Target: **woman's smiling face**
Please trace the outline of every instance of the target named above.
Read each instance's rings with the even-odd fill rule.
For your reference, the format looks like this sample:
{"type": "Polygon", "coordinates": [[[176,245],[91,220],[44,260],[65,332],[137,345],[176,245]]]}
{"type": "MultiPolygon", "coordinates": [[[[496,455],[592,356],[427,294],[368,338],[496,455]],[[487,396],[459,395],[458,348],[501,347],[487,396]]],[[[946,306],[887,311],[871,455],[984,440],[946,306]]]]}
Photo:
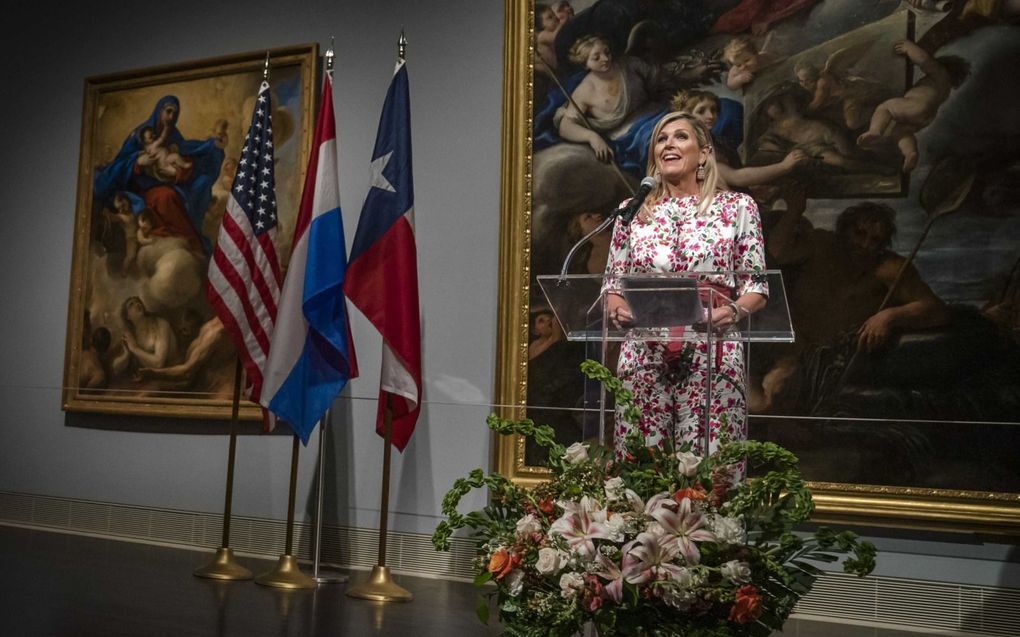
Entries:
{"type": "Polygon", "coordinates": [[[678,184],[695,171],[700,163],[707,157],[707,151],[701,147],[691,123],[684,119],[678,119],[664,125],[655,140],[654,150],[655,162],[662,179],[665,183],[678,184]]]}

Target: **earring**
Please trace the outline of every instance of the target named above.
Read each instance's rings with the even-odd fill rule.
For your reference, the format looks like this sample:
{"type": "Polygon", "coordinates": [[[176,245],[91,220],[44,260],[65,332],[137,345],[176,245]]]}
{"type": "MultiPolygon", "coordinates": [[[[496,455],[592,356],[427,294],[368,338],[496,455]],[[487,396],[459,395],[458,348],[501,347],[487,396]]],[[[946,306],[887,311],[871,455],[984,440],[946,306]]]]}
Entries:
{"type": "Polygon", "coordinates": [[[707,171],[706,164],[702,163],[698,166],[696,173],[696,180],[700,182],[705,180],[707,176],[707,171]]]}

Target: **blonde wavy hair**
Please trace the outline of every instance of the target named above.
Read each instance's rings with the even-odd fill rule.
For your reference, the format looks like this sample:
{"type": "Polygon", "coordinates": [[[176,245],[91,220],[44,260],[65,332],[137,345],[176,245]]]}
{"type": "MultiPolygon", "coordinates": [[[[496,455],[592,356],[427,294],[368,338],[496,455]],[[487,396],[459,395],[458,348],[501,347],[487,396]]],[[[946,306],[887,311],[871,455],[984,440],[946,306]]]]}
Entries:
{"type": "Polygon", "coordinates": [[[586,63],[591,50],[595,45],[600,42],[604,44],[609,52],[610,57],[615,61],[614,54],[612,47],[607,39],[598,34],[594,35],[583,36],[577,39],[570,48],[568,54],[568,59],[575,64],[584,67],[586,63]]]}
{"type": "Polygon", "coordinates": [[[706,175],[704,180],[700,181],[700,187],[698,207],[698,214],[705,214],[711,206],[716,192],[720,190],[720,177],[714,153],[712,138],[708,129],[691,113],[684,111],[675,111],[665,115],[658,121],[651,134],[649,146],[646,173],[657,180],[657,184],[646,200],[645,207],[667,195],[667,187],[661,180],[655,161],[655,141],[665,126],[678,120],[685,120],[691,125],[700,148],[708,148],[708,154],[704,165],[706,169],[706,175]]]}
{"type": "Polygon", "coordinates": [[[670,104],[671,110],[675,112],[691,112],[700,104],[706,101],[714,103],[717,109],[720,107],[720,99],[715,93],[705,90],[688,89],[678,91],[672,98],[670,104]]]}

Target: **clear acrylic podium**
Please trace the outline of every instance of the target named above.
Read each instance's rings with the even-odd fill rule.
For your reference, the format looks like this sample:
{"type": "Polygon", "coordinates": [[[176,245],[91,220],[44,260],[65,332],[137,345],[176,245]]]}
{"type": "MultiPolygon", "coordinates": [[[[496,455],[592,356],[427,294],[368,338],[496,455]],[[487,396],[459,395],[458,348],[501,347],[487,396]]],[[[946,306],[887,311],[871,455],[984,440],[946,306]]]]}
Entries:
{"type": "MultiPolygon", "coordinates": [[[[713,351],[713,343],[720,341],[740,341],[746,343],[793,342],[794,338],[781,271],[768,270],[754,273],[718,272],[644,273],[613,276],[608,286],[603,275],[541,275],[538,281],[567,339],[589,343],[596,359],[605,366],[611,343],[631,340],[669,342],[706,342],[708,352],[713,351]],[[765,308],[743,319],[725,331],[714,329],[708,309],[728,304],[731,299],[722,296],[715,286],[726,286],[744,275],[767,281],[769,290],[768,302],[765,308]],[[609,319],[606,289],[617,291],[624,298],[634,318],[625,326],[616,325],[609,319]]],[[[606,393],[600,386],[593,396],[586,396],[585,406],[597,411],[597,419],[585,419],[583,438],[590,439],[597,434],[600,444],[606,444],[606,393]]],[[[702,453],[707,454],[709,447],[709,406],[712,396],[713,356],[706,356],[704,423],[705,438],[701,446],[702,453]]],[[[751,349],[744,347],[745,379],[751,349]]]]}

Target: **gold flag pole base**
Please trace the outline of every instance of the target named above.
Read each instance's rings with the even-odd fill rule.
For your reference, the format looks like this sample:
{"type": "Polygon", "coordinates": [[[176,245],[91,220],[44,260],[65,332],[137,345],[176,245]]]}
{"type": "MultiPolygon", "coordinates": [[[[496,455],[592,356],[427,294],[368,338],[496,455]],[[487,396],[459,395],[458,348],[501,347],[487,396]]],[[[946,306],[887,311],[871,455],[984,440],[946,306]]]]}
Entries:
{"type": "Polygon", "coordinates": [[[231,548],[225,547],[220,547],[211,561],[193,572],[194,576],[212,579],[235,581],[252,579],[253,575],[251,571],[236,562],[231,548]]]}
{"type": "Polygon", "coordinates": [[[393,582],[388,567],[378,565],[373,567],[370,575],[367,581],[352,587],[346,591],[347,596],[363,599],[386,602],[411,602],[414,594],[393,582]]]}
{"type": "Polygon", "coordinates": [[[289,589],[314,589],[318,586],[315,580],[301,572],[296,559],[293,555],[281,555],[275,569],[262,574],[255,578],[256,583],[265,586],[289,589]]]}

